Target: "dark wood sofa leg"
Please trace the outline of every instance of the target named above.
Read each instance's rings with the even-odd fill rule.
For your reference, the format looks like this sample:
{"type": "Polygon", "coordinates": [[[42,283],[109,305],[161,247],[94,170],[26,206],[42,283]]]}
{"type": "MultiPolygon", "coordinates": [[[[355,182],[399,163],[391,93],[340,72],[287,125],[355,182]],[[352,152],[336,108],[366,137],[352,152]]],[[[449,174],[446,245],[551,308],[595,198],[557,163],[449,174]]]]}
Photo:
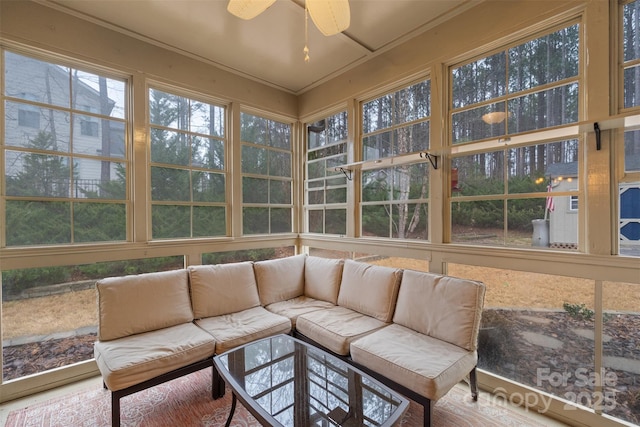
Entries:
{"type": "Polygon", "coordinates": [[[469,374],[471,394],[474,401],[478,401],[478,389],[477,382],[476,367],[474,367],[470,372],[470,374],[469,374]]]}
{"type": "Polygon", "coordinates": [[[120,427],[120,401],[119,403],[120,398],[116,394],[112,392],[111,394],[112,398],[111,406],[112,410],[112,427],[120,427]]]}

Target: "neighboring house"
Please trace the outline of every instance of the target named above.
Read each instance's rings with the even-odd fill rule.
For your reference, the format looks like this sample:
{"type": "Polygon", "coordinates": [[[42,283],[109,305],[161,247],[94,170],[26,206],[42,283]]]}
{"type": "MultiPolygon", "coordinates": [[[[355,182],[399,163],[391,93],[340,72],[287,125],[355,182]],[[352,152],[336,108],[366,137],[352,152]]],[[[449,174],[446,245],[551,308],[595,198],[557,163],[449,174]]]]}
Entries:
{"type": "MultiPolygon", "coordinates": [[[[620,254],[637,253],[640,249],[640,183],[620,183],[618,190],[618,209],[619,215],[618,219],[620,250],[620,254]]],[[[557,248],[576,248],[578,231],[578,196],[553,196],[554,210],[549,213],[549,246],[557,248]]],[[[552,192],[576,191],[578,187],[578,162],[552,164],[548,167],[545,176],[552,181],[552,192]]],[[[627,170],[640,170],[640,155],[627,157],[627,170]]]]}
{"type": "MultiPolygon", "coordinates": [[[[109,98],[102,99],[97,87],[97,76],[86,74],[79,76],[67,68],[19,55],[6,54],[6,93],[17,100],[7,102],[5,106],[6,125],[5,134],[5,145],[18,148],[7,155],[5,175],[16,176],[23,170],[23,155],[32,149],[31,142],[43,131],[55,136],[54,146],[46,148],[68,159],[73,170],[74,184],[71,197],[83,197],[83,191],[97,191],[104,176],[104,161],[99,157],[125,158],[124,122],[100,118],[110,115],[115,102],[109,98]],[[94,76],[96,88],[86,83],[94,76]]],[[[109,175],[113,178],[115,163],[109,163],[109,175]]]]}
{"type": "MultiPolygon", "coordinates": [[[[640,182],[622,183],[619,186],[619,227],[620,253],[630,255],[636,256],[640,255],[640,182]]],[[[640,171],[640,154],[625,155],[625,170],[630,171],[640,171]]]]}
{"type": "MultiPolygon", "coordinates": [[[[549,247],[556,248],[562,248],[577,249],[578,239],[578,196],[553,196],[554,209],[549,212],[549,247]]],[[[552,192],[578,191],[578,162],[569,162],[567,163],[557,163],[549,165],[545,174],[552,184],[552,192]]]]}

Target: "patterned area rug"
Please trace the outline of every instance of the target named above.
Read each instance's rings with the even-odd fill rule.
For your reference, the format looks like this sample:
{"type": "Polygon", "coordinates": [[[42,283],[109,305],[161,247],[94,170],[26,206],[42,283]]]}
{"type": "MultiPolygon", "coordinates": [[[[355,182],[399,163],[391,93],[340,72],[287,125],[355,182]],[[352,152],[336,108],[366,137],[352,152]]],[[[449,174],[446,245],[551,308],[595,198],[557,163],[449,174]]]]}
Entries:
{"type": "MultiPolygon", "coordinates": [[[[200,371],[123,398],[121,402],[121,421],[123,427],[166,427],[189,426],[215,427],[224,426],[231,406],[231,394],[227,391],[224,398],[215,401],[210,398],[211,376],[210,368],[200,371]]],[[[56,398],[11,412],[8,416],[6,427],[82,427],[110,426],[111,394],[100,386],[56,398]]],[[[435,405],[431,423],[435,427],[496,426],[540,427],[545,424],[537,424],[517,410],[483,397],[487,393],[482,393],[479,402],[473,402],[468,387],[455,387],[435,405]]],[[[402,427],[419,427],[423,425],[423,411],[420,405],[412,402],[401,422],[402,427]]],[[[238,427],[250,427],[259,426],[258,422],[242,405],[238,404],[231,426],[238,427]]]]}

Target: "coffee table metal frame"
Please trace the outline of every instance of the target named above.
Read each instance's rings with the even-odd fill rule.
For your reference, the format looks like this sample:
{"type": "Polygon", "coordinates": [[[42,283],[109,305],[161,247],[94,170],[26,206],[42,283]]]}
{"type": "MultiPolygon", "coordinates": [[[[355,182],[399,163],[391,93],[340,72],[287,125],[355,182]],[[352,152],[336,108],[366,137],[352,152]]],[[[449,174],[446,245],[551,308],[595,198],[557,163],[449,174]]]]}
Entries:
{"type": "Polygon", "coordinates": [[[238,399],[257,420],[261,424],[267,426],[283,426],[251,396],[245,390],[223,363],[222,358],[231,356],[235,352],[263,341],[275,339],[286,339],[310,349],[328,359],[334,364],[350,371],[365,379],[391,395],[398,405],[391,415],[382,423],[379,427],[391,427],[400,420],[409,405],[408,399],[393,390],[367,373],[357,368],[338,357],[305,341],[283,334],[262,339],[244,345],[215,356],[213,360],[214,370],[214,384],[219,383],[219,397],[223,396],[225,381],[232,390],[232,403],[229,415],[224,427],[229,427],[235,412],[238,399]]]}

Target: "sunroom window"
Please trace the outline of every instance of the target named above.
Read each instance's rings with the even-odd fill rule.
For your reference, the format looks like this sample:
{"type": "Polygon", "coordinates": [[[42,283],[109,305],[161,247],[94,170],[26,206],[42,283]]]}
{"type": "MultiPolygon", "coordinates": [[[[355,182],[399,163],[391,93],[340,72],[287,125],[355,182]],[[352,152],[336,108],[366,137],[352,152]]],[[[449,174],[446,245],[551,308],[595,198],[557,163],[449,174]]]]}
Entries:
{"type": "Polygon", "coordinates": [[[580,77],[579,24],[574,24],[462,65],[451,68],[452,91],[451,100],[452,151],[451,170],[456,176],[451,199],[451,242],[469,244],[519,246],[543,248],[578,249],[580,190],[579,140],[576,126],[569,126],[579,120],[579,81],[580,77]]]}
{"type": "Polygon", "coordinates": [[[622,7],[623,58],[622,63],[623,85],[623,102],[624,108],[640,107],[640,5],[640,0],[629,1],[629,2],[622,7]]]}
{"type": "Polygon", "coordinates": [[[6,221],[4,246],[43,245],[126,240],[127,221],[126,188],[128,160],[125,148],[127,117],[126,103],[127,83],[124,79],[86,71],[5,50],[4,55],[4,144],[5,215],[6,221]],[[91,122],[102,129],[101,135],[86,136],[75,123],[82,123],[88,107],[92,110],[91,122]]]}
{"type": "Polygon", "coordinates": [[[306,210],[307,218],[306,231],[311,233],[334,234],[342,235],[346,234],[347,198],[347,177],[336,168],[347,163],[347,113],[344,111],[307,125],[307,170],[305,183],[306,189],[306,210]]]}
{"type": "Polygon", "coordinates": [[[576,249],[578,242],[578,221],[577,212],[579,200],[578,175],[578,139],[557,142],[525,146],[454,157],[451,165],[458,170],[458,191],[454,192],[451,205],[452,243],[547,247],[576,249]]]}
{"type": "Polygon", "coordinates": [[[362,191],[361,206],[362,229],[360,234],[364,237],[377,237],[428,240],[429,174],[429,162],[418,155],[429,148],[430,101],[431,93],[430,80],[425,80],[369,101],[362,104],[362,158],[365,162],[362,167],[361,182],[362,191]]]}
{"type": "Polygon", "coordinates": [[[247,235],[256,234],[292,233],[293,202],[292,197],[292,158],[291,125],[251,114],[241,112],[242,169],[243,234],[247,235]]]}
{"type": "Polygon", "coordinates": [[[452,69],[452,111],[451,120],[453,145],[510,135],[578,122],[579,46],[579,25],[576,24],[452,69]]]}
{"type": "Polygon", "coordinates": [[[155,89],[149,89],[149,99],[151,159],[152,235],[154,239],[223,236],[227,234],[226,215],[225,132],[226,107],[155,89]]]}
{"type": "MultiPolygon", "coordinates": [[[[630,126],[622,131],[624,144],[623,157],[623,171],[619,174],[622,178],[618,186],[618,223],[619,253],[622,255],[640,257],[640,130],[635,126],[630,126]]],[[[626,1],[621,4],[620,8],[622,28],[622,38],[621,42],[622,58],[620,63],[621,77],[620,86],[622,93],[622,111],[637,115],[640,99],[640,0],[626,1]]],[[[638,116],[632,117],[628,121],[637,123],[638,116]]]]}

